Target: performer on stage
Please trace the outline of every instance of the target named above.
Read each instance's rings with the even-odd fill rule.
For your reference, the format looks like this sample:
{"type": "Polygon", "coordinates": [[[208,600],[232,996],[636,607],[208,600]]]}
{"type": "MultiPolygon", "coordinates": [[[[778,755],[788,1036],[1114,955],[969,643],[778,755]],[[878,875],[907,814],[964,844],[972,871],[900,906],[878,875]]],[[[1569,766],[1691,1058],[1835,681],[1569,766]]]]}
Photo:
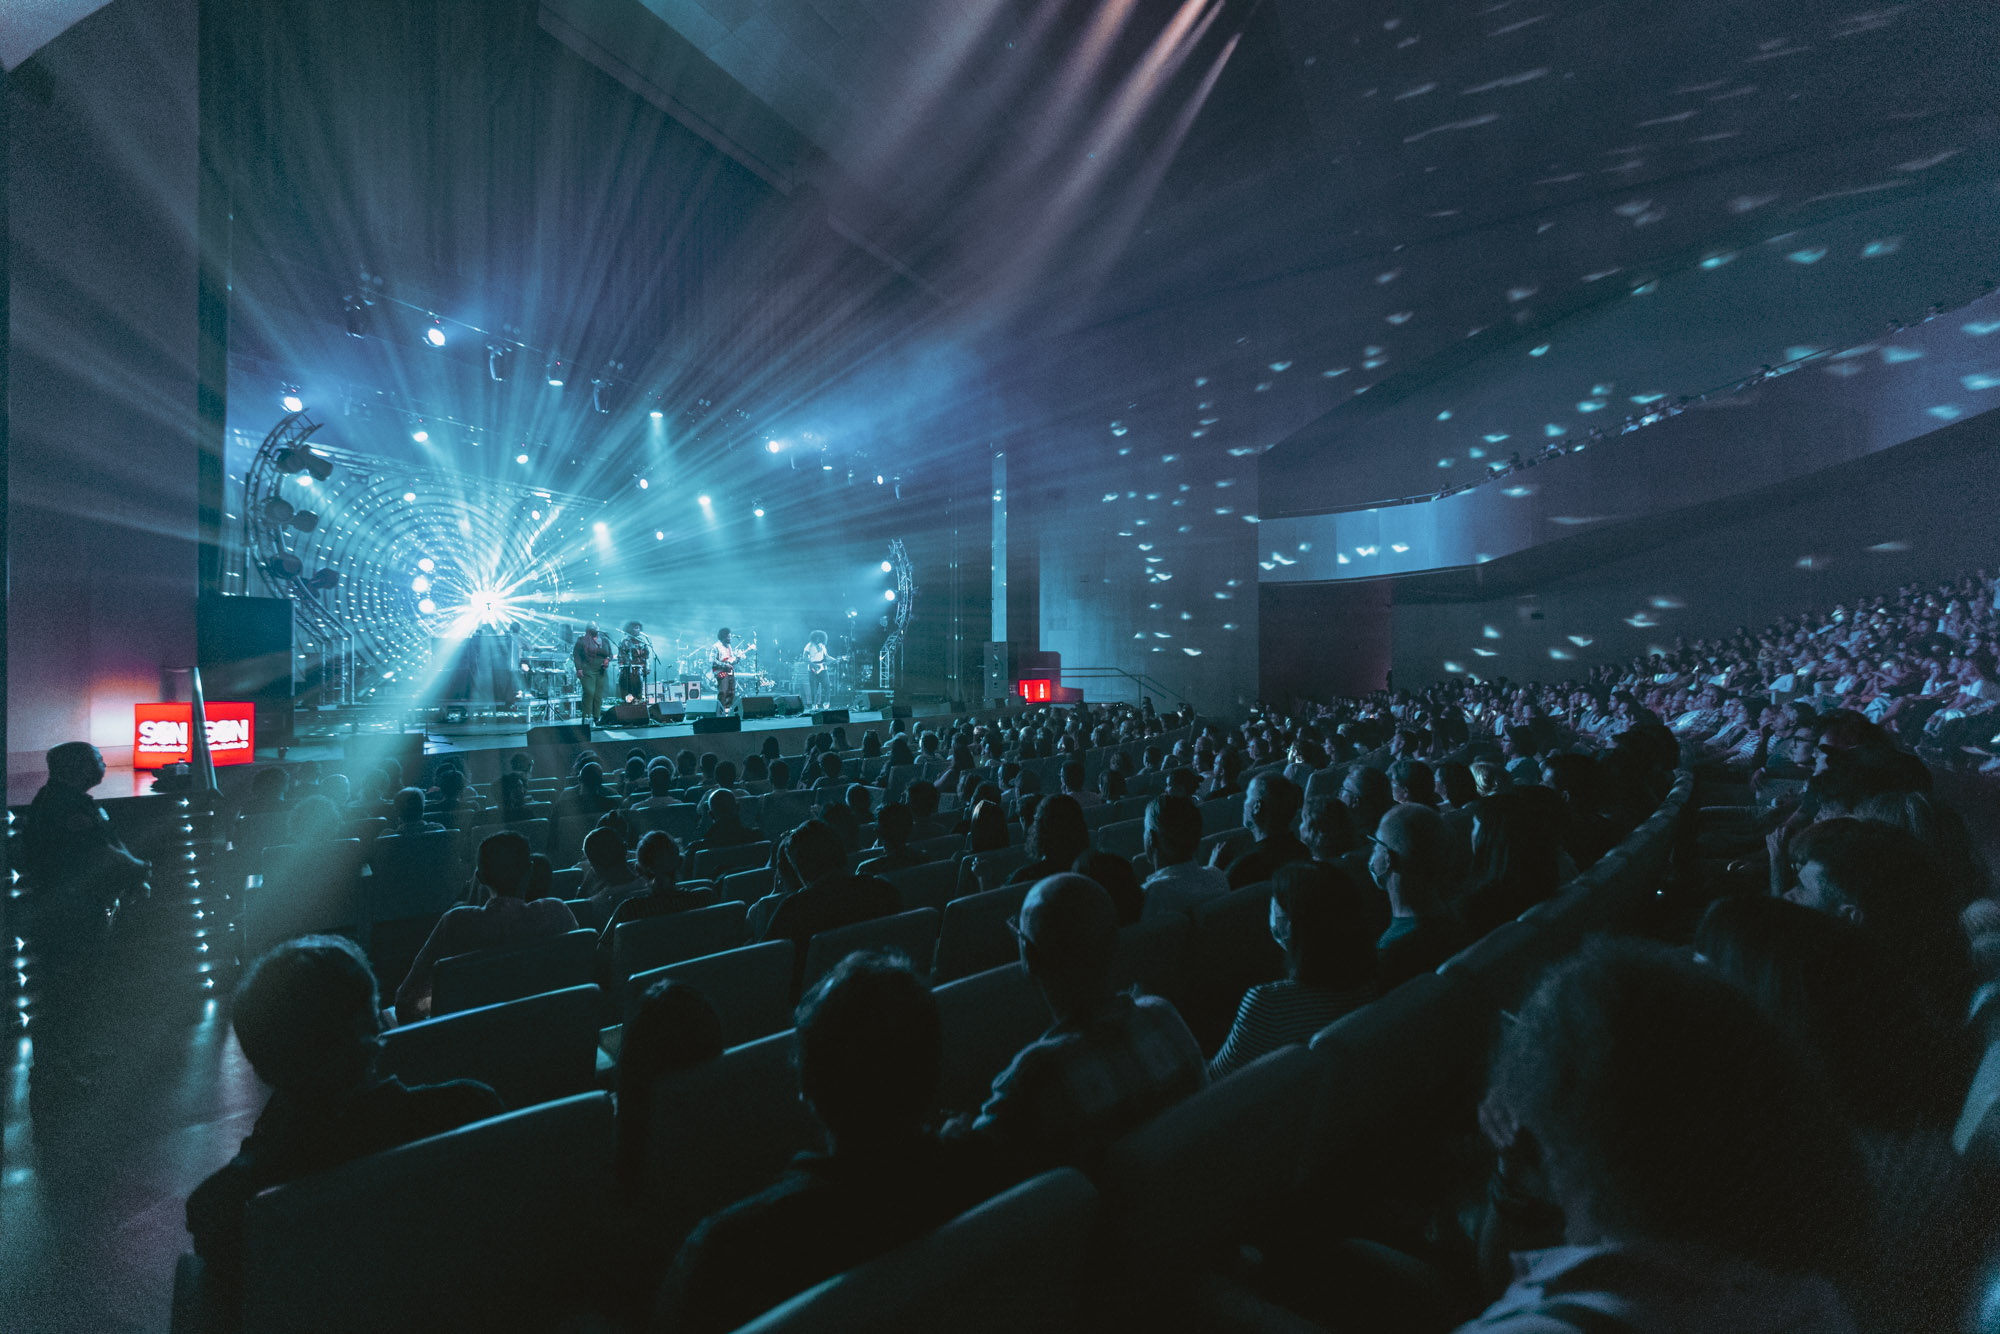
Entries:
{"type": "Polygon", "coordinates": [[[601,716],[604,697],[608,683],[608,667],[613,651],[610,643],[594,622],[587,625],[584,634],[577,639],[572,651],[572,659],[582,692],[582,719],[587,723],[596,724],[601,716]]]}
{"type": "Polygon", "coordinates": [[[645,696],[646,675],[651,653],[650,641],[644,636],[642,623],[635,620],[625,625],[625,638],[618,648],[617,659],[619,667],[618,698],[622,701],[643,701],[645,696]]]}
{"type": "Polygon", "coordinates": [[[825,631],[814,631],[809,636],[804,652],[806,667],[806,708],[810,711],[818,711],[827,707],[829,680],[828,671],[831,655],[825,631]]]}
{"type": "Polygon", "coordinates": [[[711,669],[716,679],[716,694],[719,716],[729,713],[735,702],[735,676],[734,667],[739,655],[731,646],[731,629],[724,627],[718,631],[717,640],[711,647],[711,669]]]}

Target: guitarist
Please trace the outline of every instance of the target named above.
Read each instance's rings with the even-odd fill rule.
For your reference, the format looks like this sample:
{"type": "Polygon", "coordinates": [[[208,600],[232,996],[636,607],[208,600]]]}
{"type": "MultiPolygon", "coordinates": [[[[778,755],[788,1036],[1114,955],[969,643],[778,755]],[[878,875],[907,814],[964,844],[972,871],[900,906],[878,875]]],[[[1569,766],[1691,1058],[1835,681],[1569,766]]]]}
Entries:
{"type": "Polygon", "coordinates": [[[828,671],[831,656],[826,633],[822,631],[813,631],[809,637],[803,653],[807,668],[806,681],[806,707],[808,711],[819,711],[827,706],[829,680],[828,671]]]}
{"type": "Polygon", "coordinates": [[[728,714],[734,705],[735,697],[734,667],[739,656],[731,644],[731,629],[724,627],[718,631],[716,642],[711,647],[711,670],[716,680],[716,694],[719,716],[728,714]]]}

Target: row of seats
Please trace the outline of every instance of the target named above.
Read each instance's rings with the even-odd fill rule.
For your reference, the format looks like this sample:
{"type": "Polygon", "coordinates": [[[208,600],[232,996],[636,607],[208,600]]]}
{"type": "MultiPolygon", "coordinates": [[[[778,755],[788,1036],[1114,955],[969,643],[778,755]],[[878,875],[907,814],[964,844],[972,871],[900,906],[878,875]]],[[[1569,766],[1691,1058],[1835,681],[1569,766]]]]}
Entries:
{"type": "MultiPolygon", "coordinates": [[[[1652,893],[1692,784],[1685,774],[1654,818],[1562,893],[1444,964],[1323,1030],[1308,1046],[1282,1049],[1177,1105],[1115,1145],[1093,1182],[1066,1170],[1024,1183],[921,1239],[799,1296],[746,1327],[769,1334],[837,1329],[1202,1328],[1227,1286],[1217,1273],[1247,1235],[1290,1210],[1321,1225],[1379,1186],[1419,1134],[1445,1117],[1468,1119],[1493,1025],[1502,1009],[1517,1005],[1541,967],[1574,949],[1588,931],[1617,927],[1652,893]]],[[[246,1229],[245,1328],[251,1332],[537,1325],[597,1302],[616,1237],[665,1247],[710,1211],[764,1186],[817,1133],[795,1090],[786,1031],[729,1048],[718,1060],[662,1078],[654,1095],[649,1156],[637,1206],[623,1206],[612,1175],[612,1110],[605,1094],[586,1093],[543,1103],[266,1192],[252,1203],[246,1229]]],[[[1038,1016],[1022,1000],[1027,983],[1015,965],[939,986],[952,1090],[969,1090],[1029,1038],[1038,1016]]],[[[391,1035],[383,1059],[405,1076],[444,1077],[443,1042],[418,1025],[391,1035]]],[[[531,999],[547,1026],[581,1033],[595,997],[563,992],[531,999]]],[[[494,1076],[522,1095],[549,1089],[527,1070],[494,1076]]],[[[581,1078],[574,1054],[542,1060],[581,1078]]],[[[1287,1329],[1283,1313],[1264,1312],[1259,1327],[1287,1329]]]]}

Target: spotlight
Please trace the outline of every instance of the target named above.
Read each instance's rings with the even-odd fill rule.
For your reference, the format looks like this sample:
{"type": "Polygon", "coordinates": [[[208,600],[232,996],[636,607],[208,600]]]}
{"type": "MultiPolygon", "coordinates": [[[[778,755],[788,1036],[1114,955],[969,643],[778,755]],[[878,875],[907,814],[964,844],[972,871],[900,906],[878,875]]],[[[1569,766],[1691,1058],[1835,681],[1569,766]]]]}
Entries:
{"type": "Polygon", "coordinates": [[[432,583],[427,577],[420,575],[411,580],[411,590],[421,594],[429,592],[432,583]]]}
{"type": "Polygon", "coordinates": [[[529,456],[525,453],[521,453],[516,456],[515,462],[521,465],[526,465],[529,461],[529,456]]]}
{"type": "Polygon", "coordinates": [[[593,525],[593,531],[600,535],[608,533],[608,524],[604,521],[596,521],[593,525]]]}
{"type": "Polygon", "coordinates": [[[421,444],[429,442],[430,438],[428,431],[423,429],[419,429],[412,433],[412,439],[416,442],[421,444]]]}
{"type": "Polygon", "coordinates": [[[783,448],[782,444],[779,440],[773,439],[768,441],[766,447],[769,452],[775,454],[780,452],[783,448]]]}
{"type": "Polygon", "coordinates": [[[303,567],[302,561],[294,554],[285,553],[264,561],[262,568],[275,579],[295,578],[302,573],[303,567]]]}
{"type": "Polygon", "coordinates": [[[698,495],[698,504],[704,507],[710,506],[711,502],[711,497],[706,494],[698,495]]]}
{"type": "Polygon", "coordinates": [[[663,541],[665,537],[665,534],[663,530],[656,530],[655,537],[657,541],[663,541]]]}
{"type": "Polygon", "coordinates": [[[885,601],[892,602],[896,601],[896,593],[894,589],[888,589],[884,591],[884,597],[885,601]]]}
{"type": "Polygon", "coordinates": [[[403,499],[406,503],[416,501],[416,496],[414,492],[404,492],[403,499]]]}
{"type": "Polygon", "coordinates": [[[545,369],[546,383],[552,387],[562,387],[566,379],[567,369],[564,363],[558,358],[551,358],[548,362],[545,369]]]}
{"type": "Polygon", "coordinates": [[[638,487],[641,489],[648,489],[649,484],[647,479],[642,477],[643,478],[638,479],[638,487]]]}
{"type": "Polygon", "coordinates": [[[439,320],[433,318],[432,324],[424,332],[424,338],[433,348],[442,348],[448,340],[439,320]]]}
{"type": "Polygon", "coordinates": [[[289,521],[289,526],[299,531],[308,533],[314,531],[319,523],[319,517],[317,513],[307,510],[302,510],[295,513],[289,521]]]}
{"type": "Polygon", "coordinates": [[[883,560],[880,565],[881,572],[890,574],[893,570],[893,566],[892,562],[888,560],[883,560]]]}
{"type": "Polygon", "coordinates": [[[658,421],[663,419],[664,415],[663,411],[659,409],[654,409],[649,414],[652,420],[658,421]]]}
{"type": "Polygon", "coordinates": [[[419,569],[427,573],[434,571],[435,567],[435,563],[433,559],[428,557],[422,557],[418,562],[419,569]]]}
{"type": "Polygon", "coordinates": [[[765,517],[765,510],[762,506],[758,506],[753,509],[753,516],[759,518],[765,517]]]}
{"type": "Polygon", "coordinates": [[[280,401],[287,412],[297,413],[303,410],[303,401],[296,392],[287,392],[280,401]]]}
{"type": "Polygon", "coordinates": [[[420,600],[418,604],[418,610],[422,613],[427,615],[434,613],[437,609],[435,602],[431,598],[425,597],[420,600]]]}
{"type": "Polygon", "coordinates": [[[879,486],[885,484],[885,477],[881,474],[877,474],[875,478],[875,483],[879,486]]]}
{"type": "Polygon", "coordinates": [[[339,573],[331,568],[320,568],[306,581],[308,587],[321,591],[329,591],[338,586],[340,579],[339,573]]]}
{"type": "Polygon", "coordinates": [[[259,508],[266,521],[276,526],[282,526],[290,522],[296,511],[292,505],[280,497],[273,496],[265,500],[259,508]]]}

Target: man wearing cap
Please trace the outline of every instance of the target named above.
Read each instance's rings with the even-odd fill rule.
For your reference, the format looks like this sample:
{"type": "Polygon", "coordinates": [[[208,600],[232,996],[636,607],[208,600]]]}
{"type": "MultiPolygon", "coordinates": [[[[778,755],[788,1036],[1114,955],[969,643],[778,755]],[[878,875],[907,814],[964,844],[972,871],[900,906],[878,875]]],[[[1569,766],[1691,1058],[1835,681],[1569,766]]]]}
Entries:
{"type": "Polygon", "coordinates": [[[1047,1001],[1056,1022],[995,1078],[989,1098],[970,1128],[1029,1172],[1066,1164],[1092,1166],[1114,1140],[1207,1083],[1201,1048],[1174,1006],[1159,997],[1116,992],[1111,973],[1118,932],[1118,915],[1109,894],[1093,880],[1065,872],[1042,879],[1029,891],[1020,914],[1013,922],[1025,968],[1047,1001]]]}

